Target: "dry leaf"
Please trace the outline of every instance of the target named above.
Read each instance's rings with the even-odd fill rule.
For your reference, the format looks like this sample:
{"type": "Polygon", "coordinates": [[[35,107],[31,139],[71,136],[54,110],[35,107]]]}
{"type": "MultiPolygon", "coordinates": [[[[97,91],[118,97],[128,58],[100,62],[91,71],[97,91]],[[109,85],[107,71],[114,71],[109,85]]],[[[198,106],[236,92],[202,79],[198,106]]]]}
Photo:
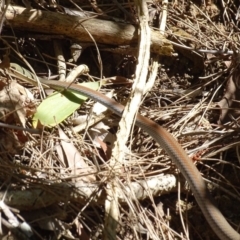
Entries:
{"type": "Polygon", "coordinates": [[[29,91],[21,86],[16,81],[12,81],[12,82],[4,87],[0,92],[0,115],[1,121],[11,124],[12,123],[18,123],[20,122],[23,127],[25,127],[26,119],[31,113],[35,112],[35,106],[32,102],[33,98],[29,91]]]}
{"type": "MultiPolygon", "coordinates": [[[[64,154],[69,168],[71,169],[73,174],[76,175],[86,174],[94,171],[94,169],[93,169],[86,164],[79,152],[76,148],[72,142],[63,131],[59,128],[59,135],[61,139],[61,142],[62,148],[65,154],[64,154]]],[[[96,180],[94,175],[90,174],[85,176],[80,177],[81,180],[87,182],[92,182],[96,180]]],[[[64,158],[60,160],[63,162],[65,162],[64,158]]]]}

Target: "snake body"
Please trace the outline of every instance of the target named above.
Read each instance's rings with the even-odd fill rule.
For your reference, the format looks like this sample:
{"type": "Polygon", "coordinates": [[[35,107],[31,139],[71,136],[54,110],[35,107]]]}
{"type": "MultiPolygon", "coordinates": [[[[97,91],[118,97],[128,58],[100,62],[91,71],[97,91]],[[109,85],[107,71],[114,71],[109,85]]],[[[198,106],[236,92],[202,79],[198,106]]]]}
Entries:
{"type": "MultiPolygon", "coordinates": [[[[208,191],[205,183],[199,172],[179,143],[175,139],[169,132],[159,125],[149,119],[138,114],[136,118],[136,125],[143,129],[165,150],[181,172],[189,184],[197,202],[209,224],[218,237],[222,240],[240,240],[240,236],[238,232],[233,229],[219,210],[215,205],[213,199],[208,191]]],[[[55,90],[60,91],[64,94],[64,90],[68,89],[86,96],[102,104],[116,114],[121,117],[124,109],[124,106],[111,99],[100,93],[83,86],[74,84],[69,85],[68,83],[50,80],[40,79],[41,82],[46,85],[55,90]]]]}
{"type": "MultiPolygon", "coordinates": [[[[136,125],[144,130],[165,150],[184,176],[188,183],[192,191],[199,206],[211,228],[221,240],[240,240],[240,234],[235,230],[231,226],[216,206],[211,196],[201,175],[196,167],[181,146],[168,131],[156,123],[147,118],[137,114],[136,121],[136,125]]],[[[105,106],[117,115],[121,117],[124,110],[124,106],[96,91],[80,85],[57,81],[47,80],[39,77],[39,80],[42,84],[62,93],[63,95],[68,90],[84,95],[100,103],[105,106]]],[[[26,77],[23,73],[19,72],[16,64],[11,64],[10,70],[8,73],[10,76],[19,78],[20,80],[28,82],[34,85],[38,85],[37,81],[33,78],[26,77]]],[[[70,95],[66,94],[66,98],[70,95]]]]}

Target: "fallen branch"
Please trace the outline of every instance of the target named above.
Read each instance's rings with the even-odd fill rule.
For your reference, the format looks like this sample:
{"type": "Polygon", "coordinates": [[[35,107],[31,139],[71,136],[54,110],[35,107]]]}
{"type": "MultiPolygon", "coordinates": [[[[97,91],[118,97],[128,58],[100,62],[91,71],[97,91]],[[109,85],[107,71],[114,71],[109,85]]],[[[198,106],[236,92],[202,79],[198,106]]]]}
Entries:
{"type": "MultiPolygon", "coordinates": [[[[138,33],[137,29],[134,25],[114,22],[93,18],[89,18],[78,16],[72,16],[55,12],[50,12],[33,9],[30,10],[19,6],[9,6],[6,13],[6,26],[10,25],[16,30],[26,30],[31,32],[48,33],[59,35],[63,35],[81,42],[88,42],[92,43],[92,40],[87,32],[84,28],[86,28],[92,35],[95,40],[98,44],[105,44],[113,46],[118,46],[137,45],[138,41],[138,33]]],[[[171,55],[173,50],[172,46],[163,36],[160,32],[151,30],[151,51],[163,55],[171,55]]]]}
{"type": "MultiPolygon", "coordinates": [[[[4,190],[0,192],[0,198],[3,199],[5,204],[11,207],[17,208],[19,210],[31,210],[43,208],[55,203],[62,202],[66,202],[70,201],[85,205],[89,200],[93,204],[103,205],[106,198],[106,194],[104,184],[100,183],[95,184],[91,183],[77,182],[79,183],[55,183],[48,185],[40,184],[39,187],[33,187],[23,190],[9,190],[6,194],[4,190]]],[[[123,188],[118,190],[118,199],[121,204],[131,200],[143,200],[149,197],[150,192],[152,196],[159,196],[177,190],[177,181],[175,176],[171,174],[162,175],[144,180],[123,185],[123,188]]],[[[184,181],[183,179],[182,186],[184,186],[184,181]]]]}

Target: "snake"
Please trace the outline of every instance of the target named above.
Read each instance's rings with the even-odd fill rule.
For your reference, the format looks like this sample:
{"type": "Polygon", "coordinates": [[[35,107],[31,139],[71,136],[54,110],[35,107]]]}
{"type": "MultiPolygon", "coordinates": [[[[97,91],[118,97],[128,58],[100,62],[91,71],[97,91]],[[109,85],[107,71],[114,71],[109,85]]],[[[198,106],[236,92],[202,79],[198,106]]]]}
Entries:
{"type": "MultiPolygon", "coordinates": [[[[149,134],[166,152],[187,181],[194,196],[200,208],[208,223],[217,236],[222,240],[240,240],[240,235],[229,223],[217,207],[207,188],[206,184],[198,170],[182,147],[172,135],[164,128],[155,122],[137,113],[135,124],[149,134]]],[[[66,91],[77,92],[75,93],[81,94],[103,105],[120,117],[122,116],[124,109],[123,105],[97,91],[91,89],[81,85],[58,81],[39,78],[40,82],[54,90],[60,92],[67,97],[66,91]]],[[[21,76],[22,80],[37,84],[35,80],[26,78],[21,76]]]]}

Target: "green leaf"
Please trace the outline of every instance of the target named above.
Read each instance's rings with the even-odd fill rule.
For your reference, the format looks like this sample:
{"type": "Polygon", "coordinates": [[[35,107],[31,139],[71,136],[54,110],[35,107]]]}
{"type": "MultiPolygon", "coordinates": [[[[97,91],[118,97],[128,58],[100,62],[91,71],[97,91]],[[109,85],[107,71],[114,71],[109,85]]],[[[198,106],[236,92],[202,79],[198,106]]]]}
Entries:
{"type": "MultiPolygon", "coordinates": [[[[61,93],[56,92],[49,96],[45,99],[42,102],[38,107],[36,112],[33,117],[33,127],[37,127],[39,122],[43,125],[49,127],[53,127],[57,125],[63,121],[75,111],[79,108],[82,103],[88,98],[84,96],[75,92],[71,92],[71,90],[66,90],[68,91],[64,91],[64,95],[61,93]]],[[[99,82],[87,82],[87,83],[80,84],[87,87],[88,87],[94,90],[97,90],[99,86],[99,82]]]]}

